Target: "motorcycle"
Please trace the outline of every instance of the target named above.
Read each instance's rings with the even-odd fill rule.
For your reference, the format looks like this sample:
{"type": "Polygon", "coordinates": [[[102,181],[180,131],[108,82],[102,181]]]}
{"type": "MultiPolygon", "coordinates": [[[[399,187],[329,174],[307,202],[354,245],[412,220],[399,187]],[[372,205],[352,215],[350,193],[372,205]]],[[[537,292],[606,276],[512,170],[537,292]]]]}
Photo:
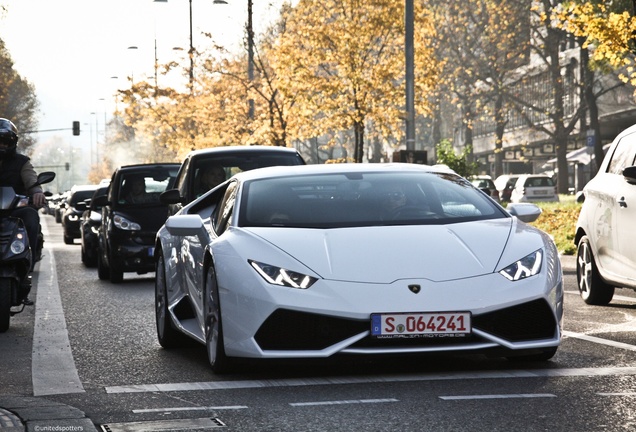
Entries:
{"type": "MultiPolygon", "coordinates": [[[[37,260],[41,255],[41,250],[31,251],[27,232],[23,221],[19,218],[11,216],[11,212],[15,209],[30,205],[30,197],[16,194],[12,187],[0,187],[0,333],[4,333],[9,329],[10,319],[14,315],[23,312],[26,300],[31,288],[31,279],[30,272],[33,260],[37,260]]],[[[38,176],[36,185],[46,184],[54,180],[55,172],[42,172],[38,176]]],[[[42,239],[38,239],[38,250],[43,243],[42,239]]]]}

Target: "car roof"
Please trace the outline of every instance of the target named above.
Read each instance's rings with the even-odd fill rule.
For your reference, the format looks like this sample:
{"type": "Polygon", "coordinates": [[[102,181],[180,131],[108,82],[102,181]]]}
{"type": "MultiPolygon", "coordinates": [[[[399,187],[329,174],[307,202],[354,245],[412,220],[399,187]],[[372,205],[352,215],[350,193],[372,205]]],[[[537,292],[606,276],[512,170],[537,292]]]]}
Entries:
{"type": "Polygon", "coordinates": [[[116,171],[134,171],[140,169],[144,169],[158,167],[178,167],[182,164],[178,163],[165,162],[167,163],[161,163],[139,164],[125,165],[117,168],[116,171]]]}
{"type": "Polygon", "coordinates": [[[278,177],[283,176],[306,175],[333,174],[358,173],[379,172],[422,172],[452,174],[457,174],[447,167],[441,166],[433,166],[405,163],[345,163],[341,164],[324,164],[268,167],[246,171],[236,174],[235,177],[243,181],[278,177]]]}
{"type": "Polygon", "coordinates": [[[185,157],[192,157],[201,155],[235,153],[254,153],[265,152],[298,153],[296,149],[287,147],[275,146],[256,145],[252,146],[222,146],[193,150],[185,157]]]}

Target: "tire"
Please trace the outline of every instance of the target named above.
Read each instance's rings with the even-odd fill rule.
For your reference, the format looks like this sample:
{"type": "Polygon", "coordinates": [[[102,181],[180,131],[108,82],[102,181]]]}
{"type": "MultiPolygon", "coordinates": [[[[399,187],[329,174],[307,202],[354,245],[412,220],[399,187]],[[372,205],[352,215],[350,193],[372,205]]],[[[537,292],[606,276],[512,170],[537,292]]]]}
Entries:
{"type": "Polygon", "coordinates": [[[167,284],[166,282],[165,265],[162,253],[160,253],[157,259],[155,281],[155,309],[157,334],[159,343],[162,347],[167,349],[179,347],[184,345],[184,336],[173,327],[168,308],[167,284]]]}
{"type": "Polygon", "coordinates": [[[601,277],[594,259],[588,236],[583,236],[578,243],[576,264],[577,274],[577,284],[581,297],[586,304],[593,305],[606,305],[610,303],[614,295],[615,287],[608,284],[601,277]]]}
{"type": "Polygon", "coordinates": [[[9,329],[11,313],[10,314],[11,304],[11,295],[12,281],[7,278],[2,278],[0,281],[0,333],[5,333],[9,329]]]}
{"type": "Polygon", "coordinates": [[[98,275],[99,279],[102,280],[106,280],[110,279],[110,270],[103,260],[102,252],[98,251],[97,263],[98,275]]]}
{"type": "Polygon", "coordinates": [[[123,271],[120,266],[114,263],[114,262],[111,256],[110,261],[110,271],[109,278],[111,283],[113,283],[117,284],[122,282],[123,280],[123,271]]]}
{"type": "Polygon", "coordinates": [[[87,261],[88,261],[87,255],[84,246],[82,242],[81,249],[81,260],[84,265],[88,267],[87,261]]]}
{"type": "Polygon", "coordinates": [[[89,254],[86,250],[84,246],[84,244],[82,244],[81,253],[81,259],[83,264],[87,267],[92,268],[96,266],[97,264],[97,260],[94,254],[89,254]]]}
{"type": "Polygon", "coordinates": [[[223,335],[221,312],[221,306],[219,300],[218,288],[214,266],[209,263],[205,271],[204,294],[204,302],[206,350],[208,355],[208,359],[212,369],[217,374],[227,373],[230,369],[230,362],[225,353],[223,335]]]}

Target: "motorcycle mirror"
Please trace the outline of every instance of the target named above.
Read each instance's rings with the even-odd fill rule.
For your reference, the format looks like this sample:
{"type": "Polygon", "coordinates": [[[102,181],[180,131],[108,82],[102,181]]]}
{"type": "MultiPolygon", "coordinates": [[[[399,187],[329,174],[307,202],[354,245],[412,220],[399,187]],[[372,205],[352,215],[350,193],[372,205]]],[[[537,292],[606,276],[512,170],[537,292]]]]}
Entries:
{"type": "Polygon", "coordinates": [[[51,182],[55,179],[56,173],[51,171],[47,172],[42,172],[38,175],[37,180],[37,184],[41,185],[42,184],[50,183],[51,182]]]}

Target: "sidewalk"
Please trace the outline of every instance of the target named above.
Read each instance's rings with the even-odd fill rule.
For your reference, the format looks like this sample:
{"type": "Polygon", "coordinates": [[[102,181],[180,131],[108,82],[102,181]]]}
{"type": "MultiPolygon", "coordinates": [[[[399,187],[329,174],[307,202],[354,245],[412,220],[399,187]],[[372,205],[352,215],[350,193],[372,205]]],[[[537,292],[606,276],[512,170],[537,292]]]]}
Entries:
{"type": "Polygon", "coordinates": [[[0,418],[0,431],[7,432],[97,432],[98,430],[90,419],[86,418],[85,413],[76,408],[39,397],[0,396],[0,418]]]}

